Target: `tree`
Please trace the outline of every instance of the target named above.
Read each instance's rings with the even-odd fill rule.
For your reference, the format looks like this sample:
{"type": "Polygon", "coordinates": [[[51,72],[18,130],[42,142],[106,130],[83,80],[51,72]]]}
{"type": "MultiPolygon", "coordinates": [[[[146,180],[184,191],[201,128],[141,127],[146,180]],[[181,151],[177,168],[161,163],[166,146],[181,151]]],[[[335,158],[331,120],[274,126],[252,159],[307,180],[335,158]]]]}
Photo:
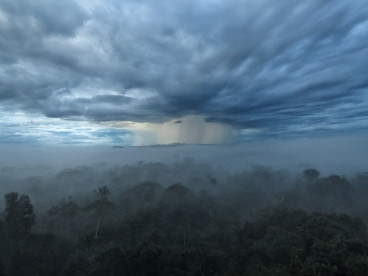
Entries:
{"type": "MultiPolygon", "coordinates": [[[[133,274],[129,270],[129,263],[126,254],[120,248],[116,247],[108,250],[104,252],[97,256],[92,267],[92,271],[88,275],[94,276],[103,275],[129,275],[133,274]]],[[[87,265],[87,267],[91,267],[91,265],[87,265]]]]}
{"type": "Polygon", "coordinates": [[[151,208],[158,199],[163,189],[161,185],[155,182],[151,181],[146,181],[135,185],[131,187],[123,193],[121,200],[122,207],[127,211],[133,210],[135,211],[139,209],[146,209],[147,207],[151,208]]]}
{"type": "Polygon", "coordinates": [[[71,231],[71,224],[73,224],[74,220],[81,208],[78,205],[78,204],[73,201],[71,197],[69,197],[68,201],[61,201],[58,205],[54,206],[50,209],[47,212],[48,216],[47,218],[50,226],[55,227],[59,229],[64,229],[64,226],[66,226],[66,230],[69,236],[71,231]]]}
{"type": "Polygon", "coordinates": [[[110,210],[115,208],[115,206],[113,203],[108,201],[108,196],[110,192],[107,186],[102,186],[104,187],[100,187],[97,191],[95,190],[93,191],[96,196],[96,200],[86,205],[84,209],[92,214],[94,218],[98,218],[97,219],[95,234],[95,239],[97,239],[101,220],[110,210]]]}
{"type": "Polygon", "coordinates": [[[23,195],[19,196],[18,193],[13,192],[5,195],[6,204],[5,211],[5,225],[7,233],[10,238],[15,240],[18,239],[23,238],[29,234],[30,230],[34,223],[36,217],[33,210],[33,207],[29,198],[27,195],[23,195]]]}
{"type": "Polygon", "coordinates": [[[303,174],[305,178],[308,182],[312,182],[317,180],[319,178],[320,174],[320,172],[318,170],[311,168],[309,169],[304,170],[303,174]]]}
{"type": "MultiPolygon", "coordinates": [[[[52,234],[36,234],[32,233],[25,238],[14,244],[10,254],[9,266],[6,275],[18,276],[31,275],[58,275],[65,265],[69,255],[71,254],[73,247],[71,243],[66,240],[58,238],[52,234]]],[[[72,276],[76,274],[68,274],[72,276]]]]}
{"type": "Polygon", "coordinates": [[[152,243],[146,242],[140,242],[134,247],[130,253],[130,257],[131,259],[130,263],[132,264],[133,275],[162,275],[162,269],[164,266],[164,252],[162,248],[158,245],[152,243]]]}
{"type": "Polygon", "coordinates": [[[9,242],[5,234],[4,224],[0,217],[0,245],[1,243],[0,250],[0,276],[2,276],[6,274],[4,273],[6,260],[8,259],[9,253],[9,242]]]}
{"type": "Polygon", "coordinates": [[[106,185],[102,187],[97,188],[99,189],[93,191],[95,195],[97,200],[103,201],[107,201],[108,197],[111,193],[107,186],[106,185]]]}

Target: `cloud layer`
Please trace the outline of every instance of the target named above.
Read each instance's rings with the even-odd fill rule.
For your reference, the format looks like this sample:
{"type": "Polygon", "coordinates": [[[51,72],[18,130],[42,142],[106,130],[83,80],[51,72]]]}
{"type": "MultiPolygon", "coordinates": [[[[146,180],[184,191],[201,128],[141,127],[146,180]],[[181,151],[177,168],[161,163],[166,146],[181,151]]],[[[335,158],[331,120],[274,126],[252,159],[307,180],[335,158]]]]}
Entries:
{"type": "Polygon", "coordinates": [[[210,0],[117,1],[113,0],[102,1],[42,0],[38,1],[2,0],[0,4],[0,107],[8,114],[15,110],[34,116],[72,121],[101,123],[110,121],[162,123],[192,115],[204,117],[209,122],[221,123],[258,137],[301,135],[322,131],[347,131],[368,129],[368,58],[368,6],[364,0],[319,1],[261,0],[226,1],[210,0]]]}

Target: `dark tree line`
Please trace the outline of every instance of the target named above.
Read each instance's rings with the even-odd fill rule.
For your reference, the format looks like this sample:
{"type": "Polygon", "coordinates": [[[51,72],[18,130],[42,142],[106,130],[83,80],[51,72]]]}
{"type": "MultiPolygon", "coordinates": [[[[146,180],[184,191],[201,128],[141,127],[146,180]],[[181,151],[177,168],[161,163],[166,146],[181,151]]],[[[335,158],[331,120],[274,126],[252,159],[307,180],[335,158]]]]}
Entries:
{"type": "MultiPolygon", "coordinates": [[[[362,211],[364,205],[360,206],[367,198],[368,179],[364,174],[352,180],[342,176],[334,175],[322,178],[316,169],[307,169],[291,186],[284,185],[285,177],[283,173],[261,168],[251,173],[231,176],[228,181],[233,186],[219,189],[216,194],[210,189],[193,189],[180,183],[165,186],[153,181],[140,182],[117,192],[103,185],[84,198],[66,198],[36,217],[34,208],[29,197],[12,192],[5,195],[5,206],[0,225],[0,275],[199,275],[366,275],[368,270],[368,235],[365,222],[367,214],[362,211]],[[114,194],[120,192],[116,200],[110,199],[114,194]]],[[[218,185],[216,180],[212,179],[210,185],[218,185]]]]}

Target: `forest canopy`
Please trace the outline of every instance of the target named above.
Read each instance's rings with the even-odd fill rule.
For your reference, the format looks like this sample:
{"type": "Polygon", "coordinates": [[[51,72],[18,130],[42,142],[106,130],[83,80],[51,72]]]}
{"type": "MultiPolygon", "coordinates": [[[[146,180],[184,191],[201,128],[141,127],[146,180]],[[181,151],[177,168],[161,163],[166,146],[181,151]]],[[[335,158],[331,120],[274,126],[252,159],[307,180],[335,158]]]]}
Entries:
{"type": "Polygon", "coordinates": [[[368,233],[366,227],[367,217],[368,173],[361,173],[351,177],[335,174],[324,176],[315,168],[308,168],[295,175],[263,166],[255,166],[251,169],[235,173],[190,160],[170,164],[152,163],[110,167],[104,166],[71,168],[56,172],[43,168],[34,168],[33,173],[21,178],[17,173],[17,168],[3,168],[0,173],[4,192],[2,217],[0,221],[0,275],[363,275],[368,269],[368,233]]]}

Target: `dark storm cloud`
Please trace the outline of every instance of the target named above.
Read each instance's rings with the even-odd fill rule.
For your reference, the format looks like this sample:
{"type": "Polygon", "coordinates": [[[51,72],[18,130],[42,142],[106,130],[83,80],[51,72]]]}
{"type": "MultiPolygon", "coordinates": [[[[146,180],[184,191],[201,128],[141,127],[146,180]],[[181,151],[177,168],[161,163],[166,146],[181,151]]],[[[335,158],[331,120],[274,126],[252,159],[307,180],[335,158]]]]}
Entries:
{"type": "Polygon", "coordinates": [[[226,122],[239,128],[264,129],[263,135],[299,133],[322,129],[341,130],[367,128],[368,84],[366,73],[368,69],[368,6],[364,0],[315,1],[215,1],[111,1],[36,1],[5,0],[0,2],[0,106],[15,106],[26,111],[38,112],[53,118],[75,118],[99,121],[121,120],[140,121],[164,121],[192,114],[205,116],[208,121],[226,122]]]}

